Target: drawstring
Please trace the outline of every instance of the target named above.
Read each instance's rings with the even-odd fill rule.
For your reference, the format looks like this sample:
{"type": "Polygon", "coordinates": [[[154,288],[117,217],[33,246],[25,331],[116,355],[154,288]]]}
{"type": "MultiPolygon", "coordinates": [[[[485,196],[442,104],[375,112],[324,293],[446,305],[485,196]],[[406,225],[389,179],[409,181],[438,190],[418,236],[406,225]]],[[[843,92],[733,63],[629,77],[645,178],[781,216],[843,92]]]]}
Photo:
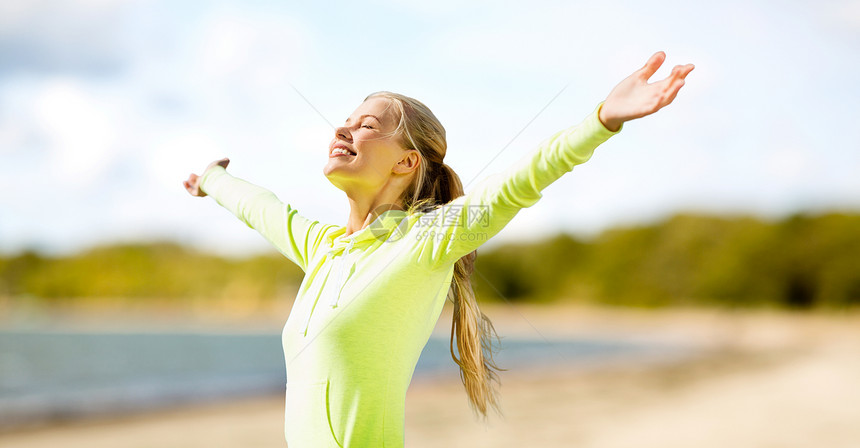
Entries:
{"type": "MultiPolygon", "coordinates": [[[[333,308],[337,306],[338,301],[341,289],[342,289],[343,276],[346,266],[347,257],[355,242],[354,238],[353,240],[350,240],[341,258],[337,282],[335,292],[330,299],[329,303],[333,308]]],[[[315,301],[308,313],[304,327],[298,332],[301,334],[306,336],[309,325],[311,319],[317,302],[315,301]]],[[[330,269],[323,282],[322,290],[324,290],[331,272],[330,269]]],[[[333,249],[328,252],[327,256],[335,257],[336,249],[333,249]]]]}
{"type": "MultiPolygon", "coordinates": [[[[407,212],[399,210],[388,210],[389,215],[385,212],[374,221],[372,229],[364,229],[356,233],[349,239],[338,263],[337,283],[334,290],[330,295],[328,303],[332,308],[337,308],[341,292],[349,276],[346,272],[350,266],[349,259],[350,252],[357,241],[362,243],[366,247],[370,246],[375,241],[382,241],[381,236],[390,237],[386,241],[395,241],[389,235],[393,229],[397,237],[402,237],[409,228],[409,221],[403,220],[398,222],[397,217],[406,218],[407,212]],[[384,235],[380,235],[378,231],[380,227],[390,233],[384,235]]],[[[299,333],[307,336],[310,321],[320,298],[328,285],[328,280],[332,275],[334,259],[343,247],[344,240],[335,240],[345,232],[346,228],[341,228],[327,236],[333,247],[325,255],[325,259],[321,262],[329,267],[307,315],[304,327],[299,333]]]]}
{"type": "Polygon", "coordinates": [[[336,291],[331,297],[329,304],[332,308],[336,307],[338,302],[341,290],[343,286],[343,280],[344,272],[346,268],[349,252],[356,241],[352,238],[347,246],[342,258],[340,265],[336,291]]]}

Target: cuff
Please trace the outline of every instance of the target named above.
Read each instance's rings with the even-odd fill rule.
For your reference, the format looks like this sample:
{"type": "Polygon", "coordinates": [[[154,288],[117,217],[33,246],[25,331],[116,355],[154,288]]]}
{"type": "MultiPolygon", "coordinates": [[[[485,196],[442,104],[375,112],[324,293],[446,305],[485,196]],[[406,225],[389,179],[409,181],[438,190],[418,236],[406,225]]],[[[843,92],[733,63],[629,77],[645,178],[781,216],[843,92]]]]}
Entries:
{"type": "Polygon", "coordinates": [[[215,165],[206,170],[203,175],[201,175],[198,181],[198,186],[202,191],[208,195],[211,191],[208,191],[207,184],[210,188],[213,181],[222,175],[226,174],[226,169],[219,165],[215,165]]]}
{"type": "Polygon", "coordinates": [[[623,128],[624,123],[622,123],[617,131],[611,131],[600,121],[599,116],[600,109],[601,109],[605,102],[606,101],[601,101],[595,109],[593,113],[593,118],[597,123],[600,128],[607,133],[611,135],[614,135],[620,132],[623,128]]]}

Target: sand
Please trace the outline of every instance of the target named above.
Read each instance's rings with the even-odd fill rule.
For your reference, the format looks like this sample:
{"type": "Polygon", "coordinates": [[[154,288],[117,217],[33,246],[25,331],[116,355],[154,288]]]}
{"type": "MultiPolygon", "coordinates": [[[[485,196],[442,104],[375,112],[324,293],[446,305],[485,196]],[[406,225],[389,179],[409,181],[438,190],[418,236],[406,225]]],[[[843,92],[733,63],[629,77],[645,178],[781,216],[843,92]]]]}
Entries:
{"type": "MultiPolygon", "coordinates": [[[[502,373],[501,404],[504,416],[490,415],[485,424],[473,415],[459,379],[414,381],[407,397],[407,447],[571,447],[596,448],[633,447],[745,447],[768,448],[795,447],[860,448],[860,314],[807,314],[771,312],[689,310],[643,311],[581,307],[500,306],[484,308],[500,335],[545,338],[576,336],[620,337],[629,340],[688,344],[697,348],[697,356],[646,363],[620,361],[609,365],[587,368],[520,368],[502,373]]],[[[145,447],[283,447],[283,397],[277,396],[206,404],[113,419],[60,424],[0,433],[0,446],[5,448],[76,447],[98,448],[145,447]]],[[[449,334],[450,310],[446,310],[436,331],[449,334]]]]}

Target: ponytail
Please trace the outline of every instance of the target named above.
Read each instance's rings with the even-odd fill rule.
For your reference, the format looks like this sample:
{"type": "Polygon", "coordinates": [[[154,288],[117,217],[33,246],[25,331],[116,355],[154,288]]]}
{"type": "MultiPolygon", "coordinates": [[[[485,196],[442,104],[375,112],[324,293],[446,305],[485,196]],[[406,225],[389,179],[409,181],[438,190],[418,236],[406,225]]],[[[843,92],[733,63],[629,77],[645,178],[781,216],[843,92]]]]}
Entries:
{"type": "MultiPolygon", "coordinates": [[[[452,358],[460,368],[460,376],[469,398],[472,409],[485,418],[490,407],[501,413],[498,401],[498,392],[493,383],[499,384],[498,371],[505,371],[494,364],[492,340],[499,338],[489,318],[479,309],[471,282],[477,252],[473,251],[455,262],[452,282],[446,299],[453,303],[453,314],[450,347],[452,358]],[[455,338],[459,359],[454,352],[455,338]]],[[[401,136],[404,147],[418,150],[421,155],[421,162],[414,183],[404,192],[403,203],[409,213],[430,211],[463,195],[464,191],[460,177],[443,161],[447,148],[444,127],[426,105],[412,98],[391,92],[376,92],[365,99],[377,96],[388,98],[400,113],[400,121],[395,132],[401,136]]]]}
{"type": "MultiPolygon", "coordinates": [[[[505,371],[494,364],[492,341],[499,338],[490,319],[480,310],[471,282],[477,251],[473,251],[455,262],[452,284],[447,298],[453,305],[453,318],[451,333],[450,349],[453,360],[460,368],[460,376],[469,396],[471,405],[474,411],[486,418],[488,409],[491,405],[499,414],[498,394],[492,383],[499,383],[498,371],[505,371]],[[455,355],[454,346],[455,339],[459,358],[455,355]]],[[[463,194],[462,184],[457,174],[447,164],[439,163],[433,173],[424,184],[426,189],[424,197],[410,204],[410,213],[416,209],[428,209],[431,202],[436,202],[437,206],[447,203],[463,194]]]]}

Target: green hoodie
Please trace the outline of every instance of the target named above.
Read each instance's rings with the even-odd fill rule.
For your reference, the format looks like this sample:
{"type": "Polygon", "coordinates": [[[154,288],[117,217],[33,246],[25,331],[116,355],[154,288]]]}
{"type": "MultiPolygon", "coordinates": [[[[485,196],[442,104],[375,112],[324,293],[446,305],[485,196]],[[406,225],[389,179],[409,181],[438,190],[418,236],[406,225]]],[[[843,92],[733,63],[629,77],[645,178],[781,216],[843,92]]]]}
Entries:
{"type": "Polygon", "coordinates": [[[289,448],[350,447],[403,447],[405,443],[405,396],[419,357],[441,313],[453,278],[454,264],[500,231],[522,208],[532,206],[542,197],[541,191],[564,174],[590,159],[596,147],[617,133],[607,130],[597,118],[602,102],[579,124],[556,133],[504,172],[488,176],[470,192],[433,211],[408,215],[400,209],[383,212],[371,225],[346,237],[344,226],[309,220],[269,191],[229,175],[223,167],[208,168],[199,182],[202,190],[260,234],[306,273],[282,333],[287,374],[285,435],[289,448]]]}

